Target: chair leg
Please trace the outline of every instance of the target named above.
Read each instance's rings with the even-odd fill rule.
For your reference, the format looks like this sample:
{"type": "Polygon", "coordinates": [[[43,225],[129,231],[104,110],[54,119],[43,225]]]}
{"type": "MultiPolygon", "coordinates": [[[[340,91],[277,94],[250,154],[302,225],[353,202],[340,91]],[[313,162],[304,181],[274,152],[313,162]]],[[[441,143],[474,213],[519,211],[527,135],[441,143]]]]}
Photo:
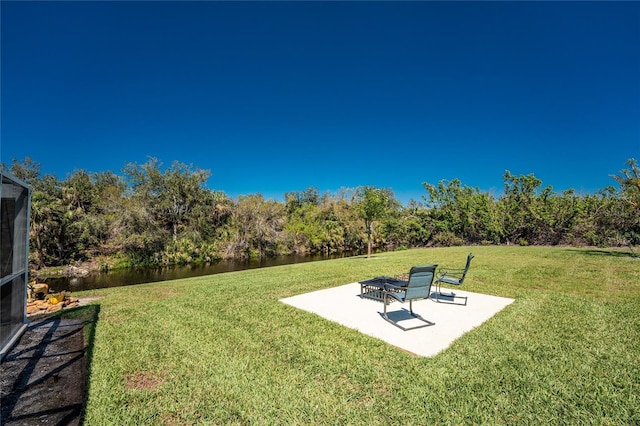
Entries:
{"type": "Polygon", "coordinates": [[[438,303],[442,303],[462,306],[466,306],[468,297],[466,296],[458,296],[452,291],[451,293],[447,294],[443,294],[438,286],[438,289],[436,293],[436,302],[438,303]],[[441,301],[439,296],[451,297],[450,298],[454,300],[452,301],[441,301]],[[464,303],[455,303],[455,299],[464,299],[464,303]]]}
{"type": "Polygon", "coordinates": [[[441,282],[437,281],[436,284],[436,301],[437,303],[441,303],[440,300],[440,296],[442,295],[441,288],[441,282]]]}
{"type": "Polygon", "coordinates": [[[387,299],[388,297],[386,293],[383,296],[384,314],[384,318],[388,321],[390,321],[387,315],[387,299]]]}
{"type": "MultiPolygon", "coordinates": [[[[420,325],[412,327],[404,327],[388,318],[386,304],[384,306],[384,312],[383,317],[386,321],[403,330],[403,331],[407,331],[430,326],[435,325],[435,323],[427,320],[423,318],[419,315],[414,313],[412,309],[412,300],[410,300],[410,314],[415,318],[425,323],[425,324],[420,325]]],[[[385,300],[386,302],[386,295],[385,300]]]]}

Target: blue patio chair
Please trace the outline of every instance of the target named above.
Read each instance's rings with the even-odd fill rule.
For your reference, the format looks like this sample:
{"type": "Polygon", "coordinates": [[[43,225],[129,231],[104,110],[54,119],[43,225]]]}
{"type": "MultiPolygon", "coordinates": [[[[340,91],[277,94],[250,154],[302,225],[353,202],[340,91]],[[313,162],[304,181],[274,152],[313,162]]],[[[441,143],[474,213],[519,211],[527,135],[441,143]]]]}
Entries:
{"type": "Polygon", "coordinates": [[[457,296],[454,292],[446,293],[442,293],[441,286],[443,283],[447,285],[461,286],[465,279],[467,273],[470,267],[471,261],[474,257],[472,253],[469,253],[467,259],[465,268],[458,269],[448,268],[441,268],[438,272],[438,277],[436,280],[436,292],[435,294],[437,302],[442,302],[446,303],[466,306],[467,302],[467,296],[457,296]],[[464,303],[455,303],[455,299],[464,299],[464,303]],[[445,301],[441,301],[441,297],[446,297],[445,301]],[[447,299],[451,301],[446,301],[447,299]]]}
{"type": "Polygon", "coordinates": [[[384,319],[396,326],[405,331],[430,326],[436,323],[429,321],[414,313],[413,314],[412,305],[413,300],[426,299],[430,298],[431,289],[434,278],[437,265],[425,265],[423,266],[415,266],[411,268],[407,281],[397,285],[390,284],[386,285],[383,291],[384,319]],[[425,323],[417,326],[405,328],[388,317],[387,310],[387,306],[392,300],[396,300],[402,303],[409,302],[410,312],[411,316],[415,317],[425,323]]]}

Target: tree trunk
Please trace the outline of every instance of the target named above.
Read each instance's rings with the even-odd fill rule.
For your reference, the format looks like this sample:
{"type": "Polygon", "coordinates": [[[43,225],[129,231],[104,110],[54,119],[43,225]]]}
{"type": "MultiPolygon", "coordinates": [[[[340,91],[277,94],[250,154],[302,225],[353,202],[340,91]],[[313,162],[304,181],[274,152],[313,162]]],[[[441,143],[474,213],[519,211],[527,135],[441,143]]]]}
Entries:
{"type": "Polygon", "coordinates": [[[43,261],[44,255],[40,235],[37,231],[36,234],[36,249],[37,255],[38,269],[44,268],[45,266],[44,259],[43,261]]]}
{"type": "Polygon", "coordinates": [[[368,248],[367,257],[368,258],[372,257],[371,256],[372,248],[371,233],[372,235],[372,222],[370,222],[367,227],[368,248]]]}

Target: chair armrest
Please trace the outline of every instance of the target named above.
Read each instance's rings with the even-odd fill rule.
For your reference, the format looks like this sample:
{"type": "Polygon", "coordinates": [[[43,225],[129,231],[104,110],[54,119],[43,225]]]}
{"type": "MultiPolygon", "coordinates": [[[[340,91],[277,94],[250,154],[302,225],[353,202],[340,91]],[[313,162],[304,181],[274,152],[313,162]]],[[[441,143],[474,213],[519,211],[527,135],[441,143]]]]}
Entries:
{"type": "MultiPolygon", "coordinates": [[[[398,301],[403,303],[405,298],[401,297],[407,293],[402,292],[392,291],[391,290],[390,292],[391,288],[387,289],[385,285],[385,289],[383,289],[383,303],[387,304],[386,303],[387,299],[387,295],[398,301]]],[[[389,287],[393,287],[400,290],[406,290],[402,287],[399,287],[391,285],[389,285],[389,287]]]]}
{"type": "Polygon", "coordinates": [[[391,292],[399,290],[405,290],[406,283],[402,284],[391,284],[389,283],[384,285],[383,290],[385,292],[391,292]]]}
{"type": "Polygon", "coordinates": [[[460,273],[464,272],[465,268],[451,268],[445,267],[443,268],[439,268],[438,271],[450,272],[455,273],[460,273]]]}
{"type": "Polygon", "coordinates": [[[438,274],[439,278],[441,278],[445,276],[452,276],[460,278],[463,274],[465,270],[464,268],[442,268],[438,270],[438,274]]]}

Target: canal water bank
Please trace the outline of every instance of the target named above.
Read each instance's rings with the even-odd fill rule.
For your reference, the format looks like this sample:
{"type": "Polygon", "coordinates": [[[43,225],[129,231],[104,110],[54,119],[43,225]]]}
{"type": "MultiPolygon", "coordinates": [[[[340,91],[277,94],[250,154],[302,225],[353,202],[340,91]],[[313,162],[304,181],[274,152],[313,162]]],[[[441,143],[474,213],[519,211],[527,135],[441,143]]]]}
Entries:
{"type": "Polygon", "coordinates": [[[73,276],[48,277],[37,281],[45,282],[53,292],[68,291],[72,292],[132,285],[208,275],[236,271],[307,262],[335,259],[360,255],[362,253],[343,253],[328,255],[289,255],[270,258],[243,260],[222,260],[212,263],[195,265],[160,267],[147,267],[114,269],[107,272],[91,272],[73,276]]]}

